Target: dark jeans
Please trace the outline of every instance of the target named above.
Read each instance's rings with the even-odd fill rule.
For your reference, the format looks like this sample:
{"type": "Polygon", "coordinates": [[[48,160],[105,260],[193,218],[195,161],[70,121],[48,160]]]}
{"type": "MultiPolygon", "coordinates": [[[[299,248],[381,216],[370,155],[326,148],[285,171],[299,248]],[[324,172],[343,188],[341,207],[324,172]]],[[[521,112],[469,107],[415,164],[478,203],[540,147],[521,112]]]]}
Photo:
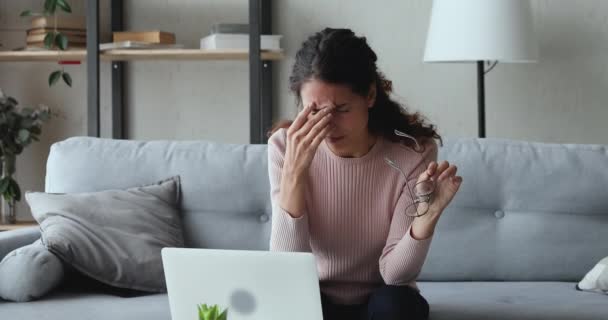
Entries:
{"type": "Polygon", "coordinates": [[[369,300],[365,303],[357,305],[340,305],[331,303],[325,295],[321,294],[323,316],[325,320],[412,320],[424,320],[428,319],[429,313],[429,305],[425,298],[418,292],[414,289],[408,286],[399,286],[383,285],[370,294],[369,300]]]}

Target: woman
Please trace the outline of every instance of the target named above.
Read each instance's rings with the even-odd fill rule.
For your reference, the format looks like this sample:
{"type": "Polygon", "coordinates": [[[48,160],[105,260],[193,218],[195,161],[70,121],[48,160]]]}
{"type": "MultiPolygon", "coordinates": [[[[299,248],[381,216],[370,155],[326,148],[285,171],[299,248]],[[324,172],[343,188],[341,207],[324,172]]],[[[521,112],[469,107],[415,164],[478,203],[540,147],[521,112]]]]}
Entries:
{"type": "Polygon", "coordinates": [[[275,251],[307,251],[315,254],[320,281],[324,319],[428,319],[429,305],[417,289],[415,280],[421,269],[427,254],[435,226],[440,216],[459,188],[463,178],[456,176],[457,168],[445,161],[437,163],[437,145],[434,139],[442,140],[433,127],[424,123],[419,114],[409,114],[389,97],[390,84],[377,69],[376,56],[363,37],[357,37],[351,30],[326,28],[307,39],[297,54],[290,78],[290,88],[302,109],[293,122],[279,124],[271,132],[268,144],[269,172],[273,212],[270,248],[275,251]]]}

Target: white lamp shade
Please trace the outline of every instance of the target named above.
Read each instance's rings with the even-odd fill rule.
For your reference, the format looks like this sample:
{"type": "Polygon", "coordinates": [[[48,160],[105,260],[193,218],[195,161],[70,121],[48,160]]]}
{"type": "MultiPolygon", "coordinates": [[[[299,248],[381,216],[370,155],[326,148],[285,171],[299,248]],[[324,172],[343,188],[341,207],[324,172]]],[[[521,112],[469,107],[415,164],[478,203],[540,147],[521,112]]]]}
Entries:
{"type": "Polygon", "coordinates": [[[424,57],[424,62],[463,62],[496,60],[502,62],[535,62],[538,58],[538,46],[531,13],[529,0],[434,0],[430,20],[424,57]]]}

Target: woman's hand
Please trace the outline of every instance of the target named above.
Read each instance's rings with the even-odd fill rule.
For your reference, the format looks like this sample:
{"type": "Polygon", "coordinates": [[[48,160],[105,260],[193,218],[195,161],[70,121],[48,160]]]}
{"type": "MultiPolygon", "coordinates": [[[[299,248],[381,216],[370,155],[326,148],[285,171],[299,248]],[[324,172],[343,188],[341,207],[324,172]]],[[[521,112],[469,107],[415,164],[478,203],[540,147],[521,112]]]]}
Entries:
{"type": "Polygon", "coordinates": [[[426,239],[432,235],[436,224],[443,211],[451,201],[457,192],[463,180],[461,176],[456,176],[457,168],[455,165],[450,165],[448,161],[444,161],[439,164],[433,161],[428,165],[427,170],[420,174],[417,182],[431,179],[436,184],[428,210],[425,214],[415,219],[412,225],[412,236],[416,239],[426,239]]]}
{"type": "Polygon", "coordinates": [[[313,105],[303,108],[287,131],[286,144],[286,148],[283,167],[281,175],[280,194],[279,200],[280,206],[290,214],[294,218],[298,218],[303,216],[305,211],[305,194],[308,172],[310,165],[319,145],[323,140],[331,131],[331,111],[335,106],[329,106],[324,108],[319,112],[312,114],[313,105]]]}
{"type": "Polygon", "coordinates": [[[286,151],[285,154],[283,172],[295,179],[301,179],[305,177],[319,145],[329,133],[331,129],[330,122],[334,106],[329,106],[324,108],[319,112],[311,115],[314,105],[309,105],[301,111],[287,131],[286,151]]]}
{"type": "Polygon", "coordinates": [[[461,176],[456,176],[457,168],[455,165],[450,165],[448,161],[444,161],[439,164],[433,161],[428,166],[426,171],[419,176],[418,181],[428,180],[429,178],[435,182],[435,188],[429,208],[429,212],[427,214],[438,217],[449,204],[457,192],[463,180],[461,176]]]}

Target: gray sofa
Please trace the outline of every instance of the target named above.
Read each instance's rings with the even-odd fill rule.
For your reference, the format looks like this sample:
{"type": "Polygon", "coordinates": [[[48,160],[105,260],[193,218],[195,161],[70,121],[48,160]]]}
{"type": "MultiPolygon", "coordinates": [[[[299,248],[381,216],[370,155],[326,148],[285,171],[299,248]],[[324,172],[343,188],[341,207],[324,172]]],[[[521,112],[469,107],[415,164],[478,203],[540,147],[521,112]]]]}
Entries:
{"type": "MultiPolygon", "coordinates": [[[[608,255],[608,152],[606,146],[545,144],[493,139],[447,140],[438,157],[457,164],[464,181],[462,188],[440,221],[427,259],[419,278],[419,287],[431,306],[431,320],[449,319],[608,319],[608,296],[575,290],[575,284],[602,258],[608,255]]],[[[181,175],[183,195],[182,203],[186,243],[190,247],[268,250],[271,208],[269,197],[266,145],[230,145],[196,141],[124,141],[90,138],[71,138],[53,145],[48,159],[45,188],[47,192],[79,192],[128,187],[154,182],[176,174],[181,175]]],[[[0,302],[0,318],[5,319],[118,319],[170,319],[167,296],[162,294],[125,298],[93,292],[74,293],[58,291],[43,299],[28,303],[0,302]]],[[[13,249],[30,243],[39,237],[37,228],[0,233],[0,258],[13,249]]]]}

